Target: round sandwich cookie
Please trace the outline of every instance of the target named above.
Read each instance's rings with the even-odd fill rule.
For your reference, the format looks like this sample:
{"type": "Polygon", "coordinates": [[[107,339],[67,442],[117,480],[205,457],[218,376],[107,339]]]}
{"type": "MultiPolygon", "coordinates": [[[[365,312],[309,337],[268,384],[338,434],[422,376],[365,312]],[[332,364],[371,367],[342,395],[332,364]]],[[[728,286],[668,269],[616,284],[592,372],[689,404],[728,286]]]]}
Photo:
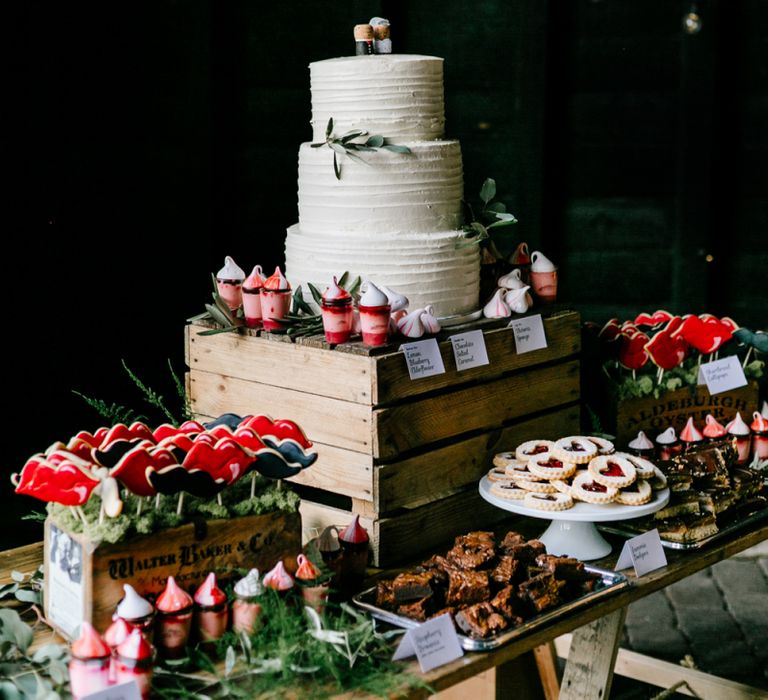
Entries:
{"type": "Polygon", "coordinates": [[[606,439],[600,437],[594,436],[587,436],[589,441],[596,445],[598,455],[609,455],[615,453],[615,448],[614,444],[610,441],[606,439]]]}
{"type": "Polygon", "coordinates": [[[551,450],[554,443],[548,440],[531,440],[521,444],[516,448],[515,453],[516,458],[521,461],[527,461],[532,457],[547,451],[551,450]]]}
{"type": "Polygon", "coordinates": [[[507,474],[505,468],[494,467],[487,472],[488,480],[492,482],[501,482],[512,483],[512,477],[507,474]]]}
{"type": "Polygon", "coordinates": [[[588,463],[591,459],[597,455],[598,447],[586,437],[580,436],[570,436],[556,441],[552,450],[553,455],[562,461],[577,464],[583,464],[588,463]]]}
{"type": "Polygon", "coordinates": [[[617,455],[611,455],[596,457],[589,462],[588,471],[595,481],[609,487],[620,488],[624,488],[634,482],[636,478],[636,472],[635,468],[631,462],[625,458],[617,455]]]}
{"type": "Polygon", "coordinates": [[[515,482],[518,487],[530,492],[543,493],[556,493],[557,489],[552,485],[550,481],[542,479],[535,478],[533,479],[515,479],[515,482]]]}
{"type": "Polygon", "coordinates": [[[648,480],[640,479],[626,489],[620,489],[615,498],[615,502],[625,505],[632,506],[642,505],[651,501],[652,497],[652,490],[648,480]]]}
{"type": "Polygon", "coordinates": [[[527,507],[547,511],[561,511],[569,509],[573,506],[573,500],[570,495],[560,492],[549,494],[534,493],[528,492],[525,497],[523,504],[527,507]]]}
{"type": "Polygon", "coordinates": [[[587,472],[576,476],[571,485],[571,495],[574,499],[593,504],[603,504],[613,502],[618,492],[617,488],[610,486],[606,486],[595,481],[591,473],[587,472]]]}
{"type": "Polygon", "coordinates": [[[562,461],[551,452],[546,452],[533,457],[528,463],[528,468],[530,472],[538,478],[550,480],[562,480],[570,478],[575,472],[577,468],[577,464],[562,461]]]}
{"type": "Polygon", "coordinates": [[[656,466],[650,461],[642,457],[640,457],[621,452],[617,452],[616,455],[627,459],[635,468],[637,479],[646,480],[653,478],[656,466]]]}
{"type": "Polygon", "coordinates": [[[518,487],[513,483],[496,482],[491,485],[490,491],[492,494],[501,498],[512,500],[520,500],[522,501],[528,492],[518,487]]]}
{"type": "Polygon", "coordinates": [[[516,460],[514,460],[512,464],[508,465],[505,470],[507,477],[508,477],[518,480],[525,480],[538,479],[529,469],[528,463],[516,460]]]}
{"type": "Polygon", "coordinates": [[[506,451],[506,452],[497,453],[493,459],[493,466],[503,468],[516,461],[515,452],[506,451]]]}

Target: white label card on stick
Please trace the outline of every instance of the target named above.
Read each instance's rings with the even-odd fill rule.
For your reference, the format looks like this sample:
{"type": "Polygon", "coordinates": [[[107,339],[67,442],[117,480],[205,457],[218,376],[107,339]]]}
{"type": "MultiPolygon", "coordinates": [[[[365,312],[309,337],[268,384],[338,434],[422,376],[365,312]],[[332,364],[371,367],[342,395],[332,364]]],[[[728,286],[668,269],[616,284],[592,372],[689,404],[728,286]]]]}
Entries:
{"type": "Polygon", "coordinates": [[[667,565],[666,557],[661,542],[658,530],[655,529],[627,540],[624,544],[616,565],[615,570],[619,571],[633,566],[638,577],[667,565]]]}
{"type": "Polygon", "coordinates": [[[482,330],[476,330],[450,336],[452,344],[457,370],[460,371],[489,364],[489,360],[482,330]]]}
{"type": "Polygon", "coordinates": [[[114,685],[102,690],[81,697],[81,700],[143,700],[138,686],[137,681],[131,681],[117,685],[114,685]]]}
{"type": "Polygon", "coordinates": [[[516,353],[520,354],[548,347],[543,322],[542,315],[534,315],[518,319],[513,319],[508,325],[513,331],[516,349],[516,353]]]}
{"type": "Polygon", "coordinates": [[[747,385],[747,380],[737,356],[730,356],[700,365],[698,381],[700,385],[705,383],[711,395],[724,392],[747,385]]]}
{"type": "Polygon", "coordinates": [[[426,340],[404,344],[400,346],[400,350],[404,353],[406,360],[410,378],[412,380],[445,373],[445,369],[437,341],[434,338],[426,340]]]}
{"type": "Polygon", "coordinates": [[[463,655],[463,650],[459,641],[452,618],[448,613],[429,620],[406,632],[394,653],[393,660],[399,660],[407,658],[415,654],[424,673],[457,659],[463,655]]]}

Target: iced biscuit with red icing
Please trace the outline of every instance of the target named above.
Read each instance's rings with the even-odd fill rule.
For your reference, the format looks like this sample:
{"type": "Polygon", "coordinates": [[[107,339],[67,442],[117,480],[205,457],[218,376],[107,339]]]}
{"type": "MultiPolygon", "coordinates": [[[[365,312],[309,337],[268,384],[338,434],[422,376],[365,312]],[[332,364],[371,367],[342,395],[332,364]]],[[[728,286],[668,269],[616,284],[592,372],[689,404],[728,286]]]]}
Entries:
{"type": "Polygon", "coordinates": [[[618,492],[617,488],[610,486],[606,486],[595,481],[591,473],[586,472],[580,474],[575,477],[571,485],[571,495],[573,499],[582,501],[593,504],[603,504],[613,502],[618,492]]]}

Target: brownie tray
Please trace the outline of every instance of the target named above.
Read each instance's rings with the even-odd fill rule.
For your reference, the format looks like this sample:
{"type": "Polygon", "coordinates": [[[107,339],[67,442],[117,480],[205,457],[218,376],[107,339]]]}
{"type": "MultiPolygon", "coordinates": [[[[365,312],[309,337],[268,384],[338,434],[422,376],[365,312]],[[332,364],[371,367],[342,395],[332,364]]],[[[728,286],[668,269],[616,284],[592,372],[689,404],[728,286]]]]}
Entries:
{"type": "MultiPolygon", "coordinates": [[[[464,651],[490,651],[539,629],[554,621],[565,617],[574,611],[582,609],[618,592],[630,585],[628,579],[622,574],[590,566],[585,566],[586,570],[600,574],[600,578],[596,590],[535,616],[514,628],[484,639],[476,639],[459,633],[458,637],[464,651]]],[[[375,605],[376,588],[372,587],[355,595],[352,600],[355,605],[371,614],[374,618],[397,627],[411,629],[419,626],[419,622],[384,609],[375,605]]]]}
{"type": "MultiPolygon", "coordinates": [[[[677,550],[696,550],[731,535],[732,533],[747,530],[757,523],[768,518],[768,508],[763,508],[738,520],[733,521],[723,525],[718,524],[718,532],[709,536],[693,542],[675,542],[661,538],[662,547],[677,550]]],[[[648,530],[647,524],[641,528],[632,527],[632,521],[601,523],[597,527],[602,531],[628,538],[634,537],[648,530]]]]}

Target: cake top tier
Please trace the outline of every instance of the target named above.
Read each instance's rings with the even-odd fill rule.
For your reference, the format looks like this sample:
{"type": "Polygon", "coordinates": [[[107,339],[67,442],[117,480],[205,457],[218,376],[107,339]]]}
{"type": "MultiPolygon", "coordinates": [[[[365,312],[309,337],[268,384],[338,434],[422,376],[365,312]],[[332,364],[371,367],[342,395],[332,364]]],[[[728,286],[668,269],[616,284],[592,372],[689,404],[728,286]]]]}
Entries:
{"type": "Polygon", "coordinates": [[[443,59],[438,57],[398,54],[389,55],[351,56],[310,63],[313,141],[323,141],[329,117],[334,119],[334,132],[337,136],[353,129],[361,129],[373,134],[380,134],[395,143],[442,138],[444,126],[443,59]]]}

